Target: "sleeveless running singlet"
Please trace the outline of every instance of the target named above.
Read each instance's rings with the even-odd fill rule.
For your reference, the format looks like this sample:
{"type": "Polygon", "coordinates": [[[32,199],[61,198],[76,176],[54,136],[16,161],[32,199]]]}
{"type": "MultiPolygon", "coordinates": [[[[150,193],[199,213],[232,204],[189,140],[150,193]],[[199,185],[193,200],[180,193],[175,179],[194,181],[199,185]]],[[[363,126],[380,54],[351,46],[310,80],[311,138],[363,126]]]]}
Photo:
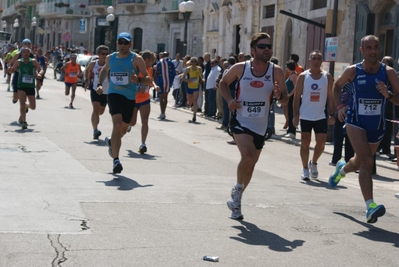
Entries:
{"type": "Polygon", "coordinates": [[[198,89],[199,85],[200,74],[198,66],[195,71],[190,67],[189,66],[188,78],[189,82],[188,83],[188,88],[191,89],[198,89]]]}
{"type": "Polygon", "coordinates": [[[389,83],[386,69],[386,65],[382,63],[379,71],[375,74],[366,73],[362,68],[361,62],[356,65],[356,75],[353,81],[353,87],[350,96],[349,107],[347,112],[346,123],[357,126],[367,131],[385,130],[385,111],[387,100],[376,88],[377,83],[381,81],[389,87],[389,83]]]}
{"type": "Polygon", "coordinates": [[[311,77],[309,70],[305,70],[305,75],[303,88],[302,99],[301,97],[302,102],[300,108],[300,119],[311,121],[316,121],[327,118],[326,109],[327,98],[328,92],[328,84],[327,71],[322,71],[321,79],[315,80],[311,77]]]}
{"type": "Polygon", "coordinates": [[[64,80],[65,82],[73,84],[78,82],[78,75],[80,66],[77,62],[74,67],[70,61],[69,63],[68,61],[67,66],[65,69],[65,75],[64,80]]]}
{"type": "Polygon", "coordinates": [[[136,100],[137,84],[131,82],[130,77],[134,71],[137,75],[139,71],[134,68],[132,63],[136,54],[134,52],[130,52],[130,55],[124,58],[118,58],[117,53],[119,52],[115,52],[111,54],[109,62],[110,68],[110,77],[108,94],[114,93],[119,94],[124,96],[130,100],[136,100]]]}
{"type": "Polygon", "coordinates": [[[18,88],[35,88],[35,79],[36,79],[34,74],[35,72],[35,68],[32,62],[32,58],[29,58],[29,62],[28,63],[24,63],[23,59],[19,59],[18,61],[20,62],[19,69],[18,84],[18,88]]]}
{"type": "Polygon", "coordinates": [[[252,72],[251,68],[252,62],[246,60],[243,74],[239,81],[238,80],[239,85],[237,93],[237,100],[241,101],[241,108],[236,110],[236,118],[240,125],[260,135],[265,135],[268,124],[270,104],[270,97],[274,89],[274,78],[273,76],[274,64],[270,62],[266,71],[263,75],[255,76],[252,72]]]}
{"type": "MultiPolygon", "coordinates": [[[[148,85],[138,84],[137,89],[136,99],[136,103],[142,103],[150,99],[150,95],[149,90],[150,86],[148,85]]],[[[149,75],[152,80],[153,78],[152,71],[152,67],[148,67],[147,69],[148,75],[149,75]]],[[[138,76],[139,78],[143,78],[143,76],[140,72],[138,76]]]]}
{"type": "MultiPolygon", "coordinates": [[[[93,82],[93,86],[96,87],[92,89],[95,90],[97,89],[97,85],[99,82],[99,76],[102,69],[104,65],[100,66],[98,62],[96,59],[95,64],[92,70],[92,71],[94,75],[93,82]]],[[[103,82],[102,85],[102,94],[108,94],[109,83],[108,78],[108,74],[106,78],[103,82]]]]}

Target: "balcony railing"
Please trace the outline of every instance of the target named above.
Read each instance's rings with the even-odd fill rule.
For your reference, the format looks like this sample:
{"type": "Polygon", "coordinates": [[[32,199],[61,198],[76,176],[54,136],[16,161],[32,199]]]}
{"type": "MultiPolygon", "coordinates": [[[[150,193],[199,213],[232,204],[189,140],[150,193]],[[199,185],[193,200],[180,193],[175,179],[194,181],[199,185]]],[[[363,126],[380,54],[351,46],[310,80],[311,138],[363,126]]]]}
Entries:
{"type": "Polygon", "coordinates": [[[116,0],[116,3],[119,4],[134,4],[139,3],[144,4],[142,3],[147,3],[147,0],[116,0]]]}
{"type": "Polygon", "coordinates": [[[89,0],[89,1],[88,5],[91,6],[110,6],[114,5],[114,1],[112,0],[89,0]]]}
{"type": "Polygon", "coordinates": [[[50,2],[46,3],[42,3],[38,5],[38,12],[40,16],[46,17],[51,16],[55,16],[57,13],[57,7],[55,7],[53,2],[50,2]]]}

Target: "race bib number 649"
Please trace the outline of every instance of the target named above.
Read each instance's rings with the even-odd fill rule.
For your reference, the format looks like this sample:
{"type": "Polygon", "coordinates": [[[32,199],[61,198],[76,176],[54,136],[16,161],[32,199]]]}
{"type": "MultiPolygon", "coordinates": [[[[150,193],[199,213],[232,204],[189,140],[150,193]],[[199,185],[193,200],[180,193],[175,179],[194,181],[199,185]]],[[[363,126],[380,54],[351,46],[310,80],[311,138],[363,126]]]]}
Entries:
{"type": "Polygon", "coordinates": [[[258,118],[264,117],[266,113],[265,101],[250,102],[248,101],[243,101],[242,114],[243,117],[258,118]]]}

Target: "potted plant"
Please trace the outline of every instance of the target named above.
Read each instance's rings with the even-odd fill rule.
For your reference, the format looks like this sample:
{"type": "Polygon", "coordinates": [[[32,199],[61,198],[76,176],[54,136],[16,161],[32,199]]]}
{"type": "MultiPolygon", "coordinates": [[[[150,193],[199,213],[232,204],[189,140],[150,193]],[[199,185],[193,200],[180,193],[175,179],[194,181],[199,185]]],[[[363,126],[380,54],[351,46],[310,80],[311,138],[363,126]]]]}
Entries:
{"type": "Polygon", "coordinates": [[[73,14],[73,9],[69,8],[67,8],[66,13],[67,14],[73,14]]]}

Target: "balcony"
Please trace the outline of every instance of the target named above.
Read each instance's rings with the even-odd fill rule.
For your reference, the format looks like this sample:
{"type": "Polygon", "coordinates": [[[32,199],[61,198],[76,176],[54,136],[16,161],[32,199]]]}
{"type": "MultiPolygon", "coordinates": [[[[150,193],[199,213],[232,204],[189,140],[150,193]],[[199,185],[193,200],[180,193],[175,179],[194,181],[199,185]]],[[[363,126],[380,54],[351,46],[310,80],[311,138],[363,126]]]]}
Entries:
{"type": "Polygon", "coordinates": [[[79,4],[75,3],[77,4],[65,5],[60,7],[56,7],[56,16],[59,17],[89,17],[90,13],[90,9],[83,4],[79,4]]]}
{"type": "Polygon", "coordinates": [[[20,15],[19,10],[16,9],[16,5],[14,4],[15,5],[11,5],[7,8],[3,9],[2,16],[2,20],[8,21],[9,22],[15,18],[16,17],[20,15]]]}
{"type": "Polygon", "coordinates": [[[55,17],[57,14],[57,7],[55,7],[53,2],[50,2],[46,3],[42,3],[38,5],[38,13],[40,17],[55,17]]]}
{"type": "Polygon", "coordinates": [[[93,10],[98,13],[102,13],[105,14],[106,12],[106,8],[109,6],[115,6],[115,4],[113,0],[89,0],[88,3],[88,8],[92,10],[93,10]]]}
{"type": "Polygon", "coordinates": [[[167,7],[163,7],[161,13],[169,14],[174,13],[179,13],[179,0],[173,0],[171,4],[166,6],[167,7]]]}
{"type": "Polygon", "coordinates": [[[19,3],[27,5],[34,5],[39,4],[43,1],[39,0],[19,0],[19,3]]]}
{"type": "Polygon", "coordinates": [[[124,7],[130,12],[132,12],[137,9],[141,7],[143,8],[147,4],[147,0],[116,0],[116,5],[124,7]]]}

